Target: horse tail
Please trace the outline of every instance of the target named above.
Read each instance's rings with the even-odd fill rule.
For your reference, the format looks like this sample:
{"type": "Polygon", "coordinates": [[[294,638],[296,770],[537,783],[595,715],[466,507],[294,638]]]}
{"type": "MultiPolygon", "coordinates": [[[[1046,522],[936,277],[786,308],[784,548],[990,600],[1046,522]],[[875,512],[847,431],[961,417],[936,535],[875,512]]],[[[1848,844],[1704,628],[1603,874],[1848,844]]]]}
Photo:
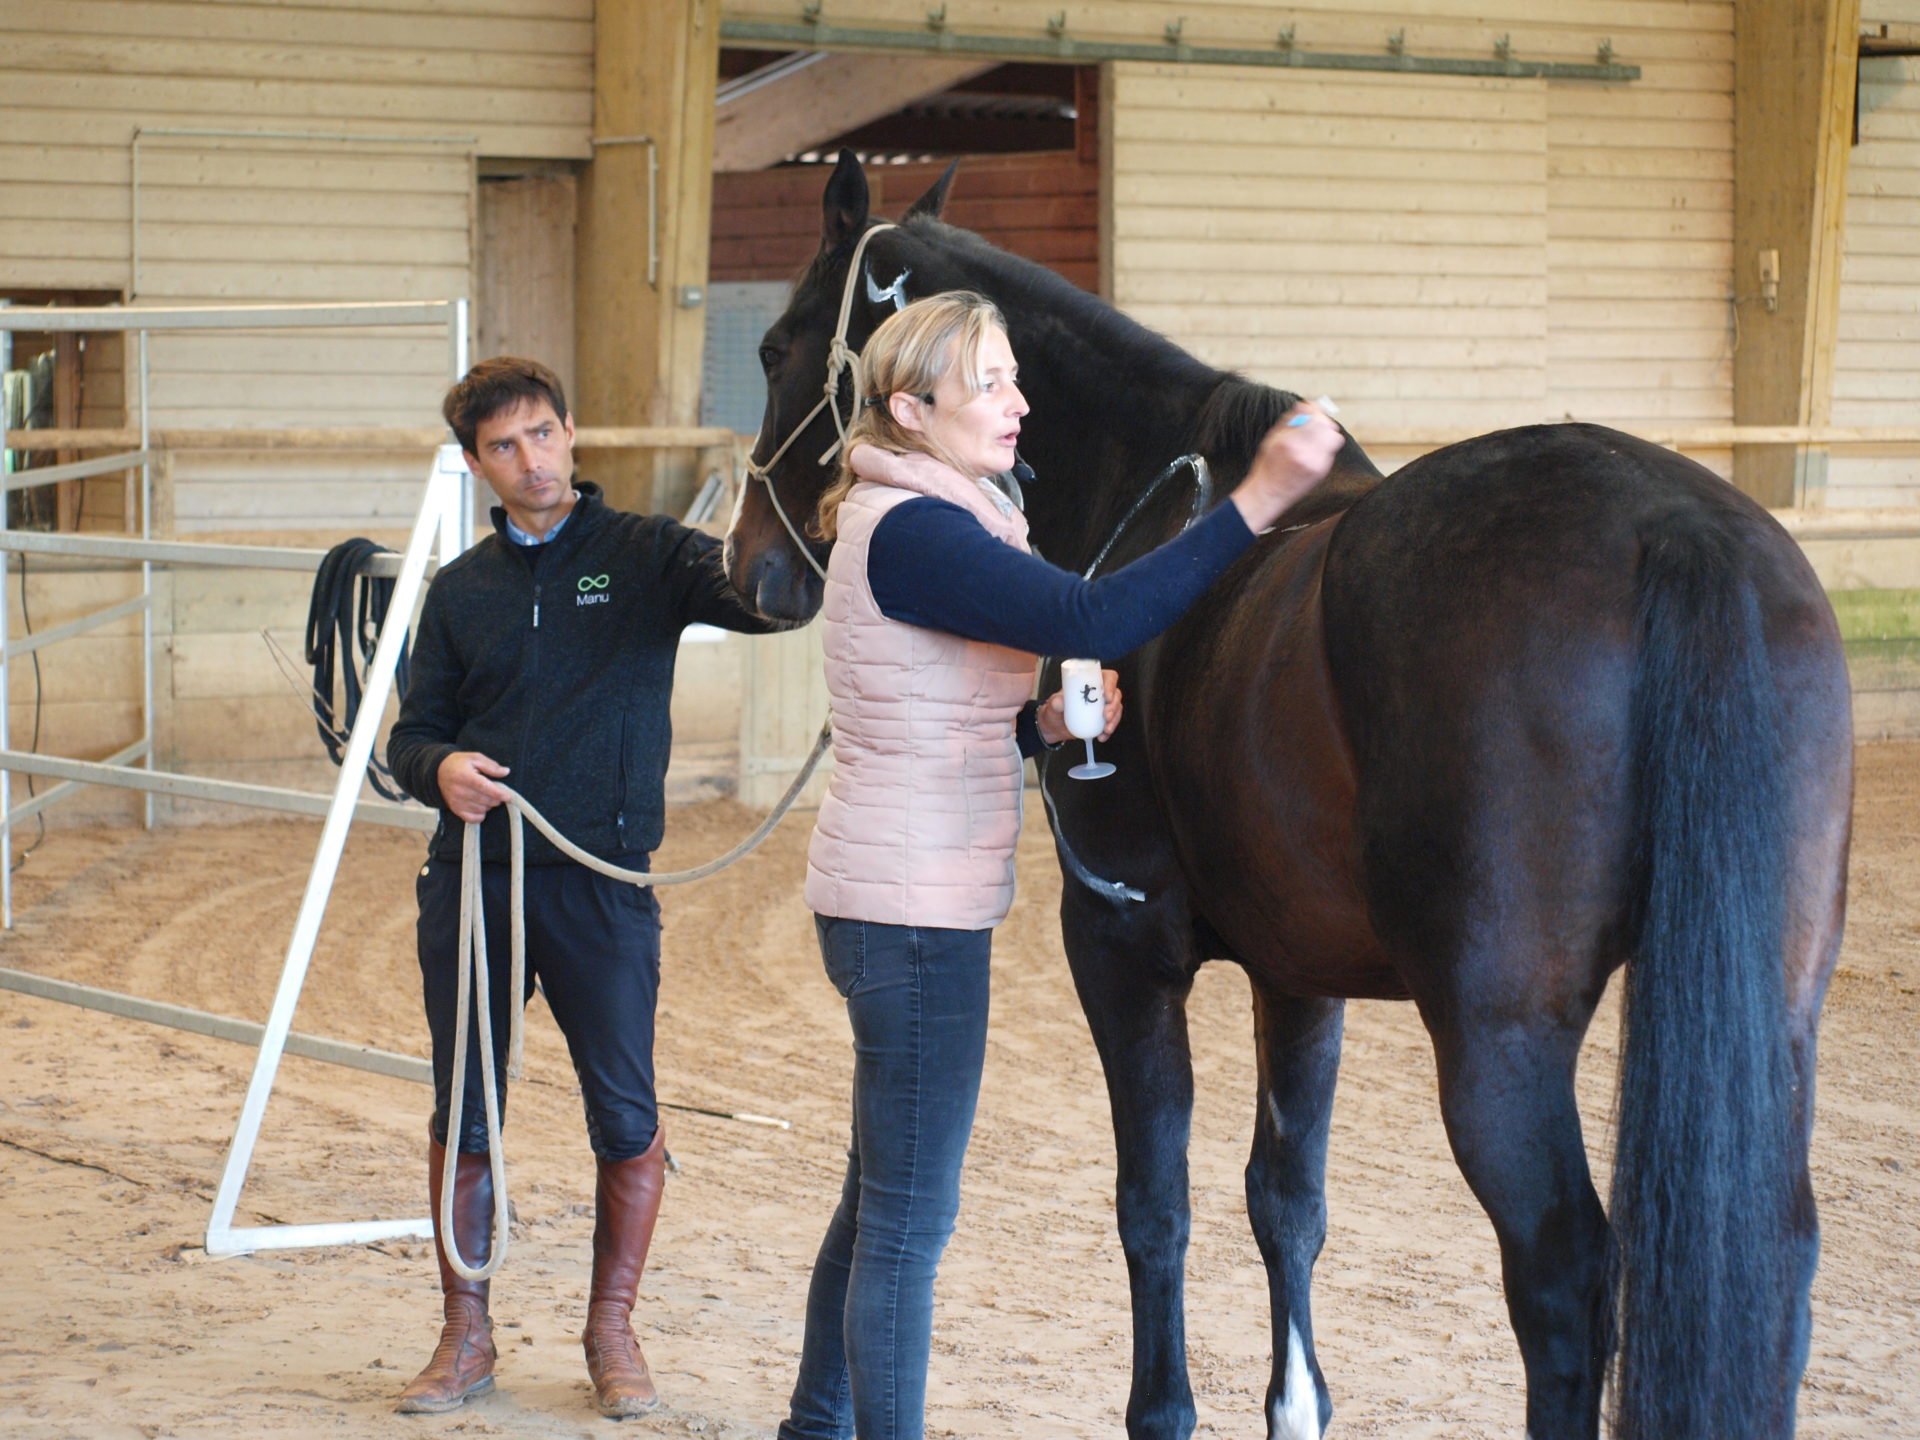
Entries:
{"type": "Polygon", "coordinates": [[[1638,662],[1632,713],[1636,799],[1637,945],[1627,965],[1612,1190],[1617,1336],[1612,1393],[1616,1440],[1718,1440],[1789,1435],[1794,1411],[1789,1345],[1795,1302],[1789,1243],[1792,1114],[1783,977],[1786,866],[1785,768],[1762,619],[1735,536],[1716,524],[1672,516],[1645,544],[1638,584],[1638,662]]]}

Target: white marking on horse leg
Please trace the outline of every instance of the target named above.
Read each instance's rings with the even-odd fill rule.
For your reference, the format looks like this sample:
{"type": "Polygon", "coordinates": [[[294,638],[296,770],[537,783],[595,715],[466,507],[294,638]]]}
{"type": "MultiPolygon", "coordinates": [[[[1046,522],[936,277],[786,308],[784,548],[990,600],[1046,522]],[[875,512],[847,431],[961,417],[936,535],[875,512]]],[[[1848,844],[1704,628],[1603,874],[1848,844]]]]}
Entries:
{"type": "Polygon", "coordinates": [[[1267,1116],[1273,1137],[1277,1139],[1284,1139],[1286,1134],[1285,1117],[1277,1094],[1269,1092],[1267,1099],[1267,1116]]]}
{"type": "Polygon", "coordinates": [[[1270,1415],[1269,1440],[1321,1440],[1318,1397],[1297,1327],[1290,1318],[1288,1330],[1287,1363],[1283,1394],[1273,1402],[1270,1415]]]}

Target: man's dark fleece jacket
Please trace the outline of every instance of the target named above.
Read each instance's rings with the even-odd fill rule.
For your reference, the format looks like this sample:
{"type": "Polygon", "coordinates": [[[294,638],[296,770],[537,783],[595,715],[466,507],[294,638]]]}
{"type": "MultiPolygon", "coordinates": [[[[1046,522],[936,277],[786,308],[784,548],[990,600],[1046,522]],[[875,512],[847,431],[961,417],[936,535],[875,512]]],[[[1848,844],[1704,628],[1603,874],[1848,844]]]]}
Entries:
{"type": "MultiPolygon", "coordinates": [[[[440,571],[430,586],[414,640],[409,687],[388,743],[388,767],[411,796],[442,809],[430,850],[435,859],[460,860],[464,823],[444,807],[436,776],[443,759],[457,751],[477,751],[510,768],[504,780],[581,849],[628,868],[641,868],[664,833],[664,778],[671,741],[669,703],[680,632],[696,621],[750,634],[786,628],[753,613],[727,580],[721,567],[721,541],[662,516],[637,516],[607,507],[596,485],[575,482],[580,495],[560,531],[546,544],[523,546],[508,539],[503,508],[491,511],[496,532],[440,571]]],[[[491,810],[482,829],[483,857],[491,862],[509,859],[506,806],[491,810]]],[[[525,827],[527,864],[565,863],[566,858],[531,825],[525,827]]]]}

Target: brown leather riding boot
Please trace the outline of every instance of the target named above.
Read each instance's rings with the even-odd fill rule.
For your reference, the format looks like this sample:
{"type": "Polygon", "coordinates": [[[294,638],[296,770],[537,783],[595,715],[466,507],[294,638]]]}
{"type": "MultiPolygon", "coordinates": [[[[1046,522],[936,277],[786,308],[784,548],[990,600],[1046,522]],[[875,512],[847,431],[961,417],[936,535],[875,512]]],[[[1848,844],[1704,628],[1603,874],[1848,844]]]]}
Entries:
{"type": "MultiPolygon", "coordinates": [[[[488,1307],[490,1283],[465,1280],[450,1267],[441,1242],[441,1204],[444,1147],[429,1139],[429,1191],[443,1301],[444,1325],[430,1362],[402,1392],[395,1409],[402,1414],[447,1412],[492,1389],[496,1353],[488,1307]]],[[[488,1155],[458,1155],[452,1230],[463,1261],[476,1268],[490,1256],[493,1188],[488,1155]]]]}
{"type": "Polygon", "coordinates": [[[662,1131],[642,1155],[623,1162],[599,1162],[591,1292],[583,1343],[597,1407],[603,1415],[618,1418],[647,1414],[660,1403],[644,1357],[629,1322],[658,1214],[665,1174],[664,1135],[662,1131]]]}

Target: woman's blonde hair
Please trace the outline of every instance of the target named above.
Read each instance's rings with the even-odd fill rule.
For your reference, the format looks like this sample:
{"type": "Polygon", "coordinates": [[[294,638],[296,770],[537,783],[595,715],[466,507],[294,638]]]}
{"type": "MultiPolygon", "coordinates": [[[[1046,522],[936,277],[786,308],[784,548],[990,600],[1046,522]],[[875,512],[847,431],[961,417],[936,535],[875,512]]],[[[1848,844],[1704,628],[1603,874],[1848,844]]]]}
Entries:
{"type": "Polygon", "coordinates": [[[978,358],[990,329],[1005,330],[1003,315],[991,299],[972,291],[951,291],[912,302],[887,319],[874,331],[863,351],[856,372],[855,414],[840,454],[837,476],[821,496],[813,530],[820,538],[832,540],[837,534],[837,510],[857,480],[849,464],[853,447],[865,443],[894,452],[920,451],[952,465],[954,461],[923,433],[903,427],[893,416],[887,399],[897,392],[929,399],[937,384],[957,363],[968,400],[978,393],[978,358]]]}

